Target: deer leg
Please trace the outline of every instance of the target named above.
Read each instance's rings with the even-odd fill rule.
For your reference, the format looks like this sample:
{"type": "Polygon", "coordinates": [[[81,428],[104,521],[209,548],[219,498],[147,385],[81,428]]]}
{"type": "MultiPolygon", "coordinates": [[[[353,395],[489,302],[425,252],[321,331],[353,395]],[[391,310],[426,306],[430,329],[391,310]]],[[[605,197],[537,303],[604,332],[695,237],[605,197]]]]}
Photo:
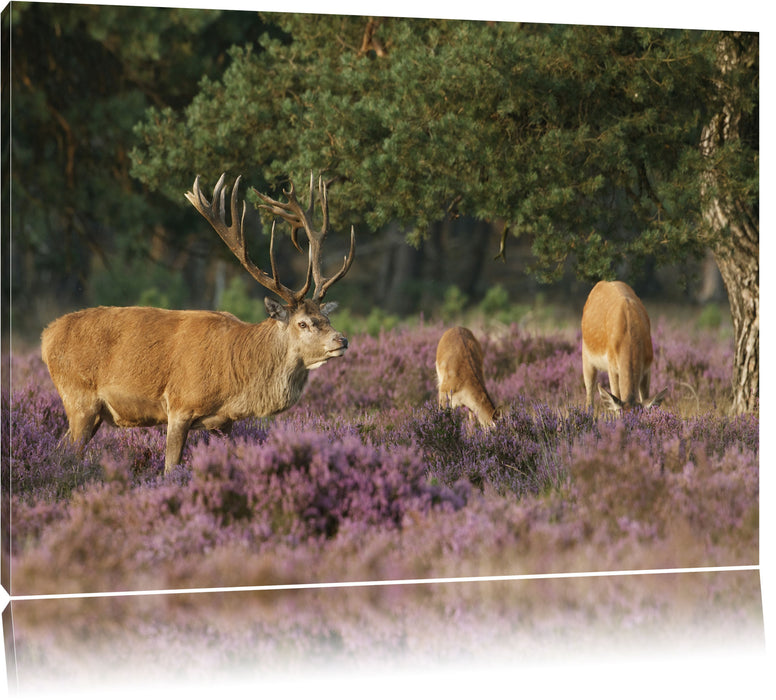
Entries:
{"type": "Polygon", "coordinates": [[[231,435],[232,430],[233,426],[233,420],[228,420],[224,422],[219,426],[220,427],[214,428],[227,436],[231,435]]]}
{"type": "Polygon", "coordinates": [[[583,354],[583,377],[586,393],[586,404],[587,408],[593,408],[593,390],[598,372],[598,371],[591,361],[583,354]]]}
{"type": "Polygon", "coordinates": [[[612,395],[622,400],[623,400],[622,394],[620,390],[620,377],[619,372],[610,366],[608,371],[609,379],[610,391],[612,395]]]}
{"type": "Polygon", "coordinates": [[[233,425],[233,421],[218,415],[211,416],[196,422],[192,427],[201,427],[209,431],[219,431],[226,435],[230,435],[233,425]]]}
{"type": "Polygon", "coordinates": [[[191,423],[191,419],[170,416],[168,419],[165,460],[165,466],[164,470],[166,474],[175,466],[181,463],[183,451],[191,423]]]}
{"type": "Polygon", "coordinates": [[[650,370],[648,369],[643,372],[641,379],[639,387],[640,395],[640,401],[642,404],[647,401],[649,397],[650,379],[650,370]]]}

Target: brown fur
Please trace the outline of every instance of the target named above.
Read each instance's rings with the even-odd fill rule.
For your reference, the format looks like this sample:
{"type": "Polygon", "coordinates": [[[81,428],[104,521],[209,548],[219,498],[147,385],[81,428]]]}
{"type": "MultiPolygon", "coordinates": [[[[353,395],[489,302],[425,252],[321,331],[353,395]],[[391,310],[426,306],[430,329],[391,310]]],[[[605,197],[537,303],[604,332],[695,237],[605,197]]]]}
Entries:
{"type": "Polygon", "coordinates": [[[327,314],[334,306],[305,299],[294,307],[285,307],[271,300],[265,301],[271,317],[259,324],[244,323],[229,313],[205,311],[177,311],[140,307],[96,307],[68,314],[52,322],[42,333],[42,355],[63,402],[69,423],[70,440],[86,445],[103,421],[123,428],[168,424],[165,471],[179,463],[189,428],[230,430],[233,421],[253,416],[269,416],[288,409],[299,400],[310,370],[345,352],[347,340],[331,327],[327,314]]]}
{"type": "Polygon", "coordinates": [[[589,409],[593,406],[593,391],[598,371],[607,371],[609,376],[610,392],[599,386],[599,392],[606,407],[612,410],[628,409],[638,405],[645,407],[661,404],[666,390],[648,399],[653,351],[650,322],[646,309],[631,287],[620,281],[601,281],[596,284],[588,296],[582,315],[582,341],[583,377],[586,390],[586,402],[589,409]]]}
{"type": "Polygon", "coordinates": [[[439,391],[438,398],[440,407],[447,405],[451,407],[466,406],[483,427],[491,427],[500,415],[486,389],[483,374],[483,353],[481,345],[469,329],[461,327],[446,330],[438,344],[436,356],[436,367],[439,391]]]}

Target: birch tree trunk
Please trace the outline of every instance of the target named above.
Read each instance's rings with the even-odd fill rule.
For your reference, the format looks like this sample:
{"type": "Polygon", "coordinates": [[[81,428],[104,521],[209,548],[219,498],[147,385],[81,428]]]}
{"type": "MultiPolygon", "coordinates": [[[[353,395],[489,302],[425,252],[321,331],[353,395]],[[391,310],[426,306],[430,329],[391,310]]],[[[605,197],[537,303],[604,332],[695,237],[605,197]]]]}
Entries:
{"type": "Polygon", "coordinates": [[[736,81],[725,80],[732,70],[740,69],[744,62],[756,71],[758,46],[756,37],[741,41],[734,35],[724,37],[719,46],[719,59],[722,78],[719,82],[719,88],[722,92],[722,111],[704,128],[701,139],[701,151],[707,162],[705,191],[712,194],[706,198],[704,216],[716,240],[712,250],[728,294],[734,330],[735,343],[732,406],[734,412],[753,412],[759,409],[759,208],[745,200],[738,188],[729,186],[724,167],[719,167],[723,148],[740,144],[746,130],[757,129],[757,110],[751,115],[743,115],[736,81]]]}
{"type": "MultiPolygon", "coordinates": [[[[715,247],[714,255],[728,294],[734,330],[735,343],[732,405],[735,412],[753,412],[759,409],[759,266],[758,261],[759,239],[759,227],[755,222],[741,221],[734,222],[729,219],[730,237],[715,247]]],[[[722,215],[716,211],[715,216],[722,215]]]]}

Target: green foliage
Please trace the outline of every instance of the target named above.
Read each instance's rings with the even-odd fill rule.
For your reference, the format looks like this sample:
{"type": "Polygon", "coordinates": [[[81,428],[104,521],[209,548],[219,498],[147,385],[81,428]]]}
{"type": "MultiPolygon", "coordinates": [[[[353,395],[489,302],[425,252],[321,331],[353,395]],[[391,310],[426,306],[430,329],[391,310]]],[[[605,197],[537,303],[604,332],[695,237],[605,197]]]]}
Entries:
{"type": "MultiPolygon", "coordinates": [[[[266,23],[279,26],[285,39],[261,37],[259,50],[234,49],[231,63],[218,81],[203,81],[198,97],[182,112],[151,112],[137,131],[141,142],[134,153],[136,177],[173,194],[165,174],[195,168],[214,178],[225,164],[275,188],[287,177],[302,182],[311,168],[337,178],[332,217],[376,230],[396,220],[418,241],[455,200],[456,212],[484,219],[504,218],[516,234],[531,234],[539,278],[552,281],[570,260],[581,277],[604,278],[655,255],[663,263],[700,252],[702,163],[698,158],[699,132],[714,111],[717,33],[651,29],[555,26],[388,18],[378,22],[374,35],[385,50],[360,51],[368,18],[266,14],[266,23]]],[[[749,177],[750,151],[729,172],[741,172],[751,194],[756,194],[756,179],[749,177]]]]}
{"type": "Polygon", "coordinates": [[[540,293],[536,296],[534,305],[515,303],[510,302],[508,293],[500,284],[495,284],[488,289],[485,295],[478,305],[476,313],[487,321],[509,325],[527,318],[550,322],[552,314],[548,312],[540,293]]]}
{"type": "MultiPolygon", "coordinates": [[[[203,76],[220,75],[227,48],[234,43],[249,43],[262,25],[256,14],[162,8],[43,3],[13,3],[4,18],[14,65],[8,81],[3,80],[3,105],[10,107],[12,202],[15,261],[25,255],[34,258],[36,271],[46,281],[45,288],[69,295],[93,285],[89,277],[94,259],[108,259],[113,267],[124,265],[126,258],[149,251],[149,228],[157,224],[165,229],[172,246],[183,247],[177,233],[187,230],[181,222],[191,215],[183,206],[170,207],[169,201],[148,191],[129,175],[129,152],[134,143],[133,127],[152,105],[158,110],[177,109],[191,101],[203,76]]],[[[14,282],[14,306],[23,308],[41,285],[39,280],[18,274],[3,277],[3,286],[14,282]]],[[[158,298],[149,290],[149,299],[164,301],[165,290],[158,298]]],[[[176,185],[176,202],[181,202],[181,184],[176,185]]],[[[107,288],[98,294],[102,299],[112,297],[107,288]]]]}
{"type": "Polygon", "coordinates": [[[183,279],[179,273],[160,264],[146,259],[136,259],[125,263],[108,267],[101,265],[96,266],[91,276],[90,302],[96,305],[109,305],[124,306],[131,305],[154,306],[165,308],[183,308],[188,297],[188,290],[183,279]]]}
{"type": "Polygon", "coordinates": [[[231,277],[227,286],[222,293],[218,307],[222,310],[230,312],[245,322],[254,323],[260,322],[267,318],[263,303],[251,296],[249,285],[242,275],[231,277]]]}
{"type": "Polygon", "coordinates": [[[399,325],[401,320],[399,316],[385,312],[379,307],[373,307],[365,320],[365,327],[363,331],[376,338],[382,331],[389,331],[399,325]]]}
{"type": "Polygon", "coordinates": [[[706,330],[718,329],[721,325],[723,320],[722,312],[718,304],[711,303],[704,306],[704,307],[697,319],[696,324],[699,329],[706,330]]]}
{"type": "Polygon", "coordinates": [[[509,295],[506,289],[498,283],[489,288],[479,305],[481,312],[488,317],[492,317],[509,310],[509,295]]]}
{"type": "Polygon", "coordinates": [[[171,300],[169,295],[161,291],[156,287],[152,287],[142,291],[137,301],[137,305],[144,306],[164,308],[173,308],[176,306],[171,300]]]}
{"type": "Polygon", "coordinates": [[[372,307],[366,316],[354,314],[347,308],[340,307],[331,316],[332,325],[347,337],[351,338],[360,334],[366,334],[373,337],[378,337],[380,333],[389,331],[401,324],[401,319],[398,315],[389,314],[379,307],[372,307]]]}
{"type": "Polygon", "coordinates": [[[442,317],[447,323],[461,316],[469,300],[467,295],[456,285],[449,285],[445,291],[444,298],[441,308],[442,317]]]}
{"type": "MultiPolygon", "coordinates": [[[[246,183],[278,195],[289,179],[304,183],[311,169],[332,179],[331,221],[354,223],[362,240],[390,225],[402,226],[417,243],[448,213],[506,222],[514,235],[530,237],[536,264],[528,271],[549,282],[571,267],[579,277],[594,279],[629,274],[647,260],[658,265],[697,254],[714,242],[701,213],[711,197],[729,193],[756,210],[759,193],[758,90],[757,35],[677,30],[341,16],[257,13],[15,2],[9,10],[14,69],[11,74],[14,259],[32,259],[52,290],[71,292],[88,287],[94,257],[117,261],[148,252],[152,225],[161,230],[168,252],[187,249],[194,213],[181,198],[197,172],[210,186],[221,172],[242,173],[246,183]],[[698,147],[702,128],[724,107],[743,116],[741,134],[715,149],[713,181],[707,177],[709,165],[698,147]],[[720,81],[718,49],[723,37],[747,58],[729,67],[720,81]],[[363,47],[368,28],[375,42],[363,47]]],[[[25,285],[23,273],[4,277],[3,284],[25,285]]],[[[145,298],[164,300],[165,290],[151,286],[145,298]]],[[[31,296],[17,288],[18,304],[31,296]]]]}

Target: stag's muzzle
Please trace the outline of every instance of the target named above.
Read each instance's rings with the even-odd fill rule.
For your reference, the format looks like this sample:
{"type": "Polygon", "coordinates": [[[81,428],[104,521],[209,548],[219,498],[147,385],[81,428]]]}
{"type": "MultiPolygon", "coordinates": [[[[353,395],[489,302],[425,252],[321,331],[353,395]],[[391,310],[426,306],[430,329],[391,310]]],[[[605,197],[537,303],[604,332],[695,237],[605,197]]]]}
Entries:
{"type": "Polygon", "coordinates": [[[348,347],[348,341],[346,337],[340,336],[337,340],[337,346],[333,349],[328,351],[328,355],[331,357],[339,357],[345,354],[348,347]]]}

